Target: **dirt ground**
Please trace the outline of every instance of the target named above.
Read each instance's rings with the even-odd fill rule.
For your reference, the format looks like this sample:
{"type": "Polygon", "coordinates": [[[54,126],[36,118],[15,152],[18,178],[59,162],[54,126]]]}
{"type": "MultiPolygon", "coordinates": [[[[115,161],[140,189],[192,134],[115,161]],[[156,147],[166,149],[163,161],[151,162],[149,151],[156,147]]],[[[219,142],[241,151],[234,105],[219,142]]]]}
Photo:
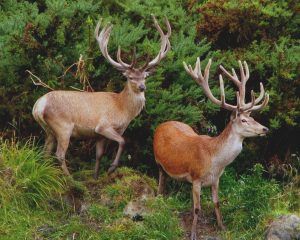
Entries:
{"type": "MultiPolygon", "coordinates": [[[[213,216],[214,215],[210,216],[207,214],[201,213],[201,215],[199,218],[197,228],[197,234],[198,240],[206,240],[211,238],[218,237],[218,229],[216,225],[214,225],[215,218],[214,220],[213,216]]],[[[193,216],[191,211],[187,211],[189,212],[184,212],[180,214],[181,224],[182,226],[185,231],[185,235],[183,240],[190,240],[191,228],[192,223],[193,219],[193,216]]]]}

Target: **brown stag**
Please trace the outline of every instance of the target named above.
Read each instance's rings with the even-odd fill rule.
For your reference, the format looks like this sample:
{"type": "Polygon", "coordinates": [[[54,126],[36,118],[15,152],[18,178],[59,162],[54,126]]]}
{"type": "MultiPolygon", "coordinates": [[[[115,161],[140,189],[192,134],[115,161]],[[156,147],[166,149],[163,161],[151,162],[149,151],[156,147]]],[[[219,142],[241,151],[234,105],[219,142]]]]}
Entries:
{"type": "Polygon", "coordinates": [[[215,137],[211,137],[206,135],[199,135],[189,126],[181,122],[174,121],[170,121],[163,123],[157,127],[154,136],[154,149],[155,159],[159,167],[159,185],[158,194],[164,194],[166,173],[171,177],[178,179],[182,179],[192,183],[193,203],[193,220],[191,234],[191,240],[197,239],[196,234],[196,230],[197,222],[200,210],[200,197],[201,187],[211,186],[212,194],[218,226],[222,229],[224,228],[220,211],[218,197],[219,179],[223,172],[225,167],[233,161],[241,151],[243,140],[247,137],[264,136],[268,131],[268,129],[254,120],[250,115],[251,111],[259,110],[267,105],[269,98],[268,94],[264,92],[264,87],[260,83],[260,95],[256,99],[253,91],[251,91],[251,102],[245,104],[246,83],[249,78],[249,71],[246,61],[243,66],[240,60],[239,62],[241,80],[239,80],[234,70],[232,75],[221,66],[221,70],[232,80],[239,90],[237,93],[237,105],[232,105],[226,102],[222,75],[219,76],[220,80],[221,100],[214,97],[209,87],[208,83],[211,60],[208,62],[203,75],[201,71],[200,61],[198,57],[196,65],[194,69],[184,63],[185,71],[202,87],[205,94],[212,102],[227,110],[232,111],[232,116],[229,123],[220,135],[215,137]]]}

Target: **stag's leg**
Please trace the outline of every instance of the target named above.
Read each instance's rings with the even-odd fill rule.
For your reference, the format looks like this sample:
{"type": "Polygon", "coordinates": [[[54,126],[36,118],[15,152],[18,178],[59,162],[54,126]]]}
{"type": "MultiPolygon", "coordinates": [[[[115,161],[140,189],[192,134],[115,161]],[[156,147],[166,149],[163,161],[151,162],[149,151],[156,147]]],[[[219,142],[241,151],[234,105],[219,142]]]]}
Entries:
{"type": "Polygon", "coordinates": [[[125,145],[125,141],[123,137],[117,132],[112,128],[107,128],[105,129],[100,127],[96,127],[95,131],[105,137],[111,140],[117,141],[119,145],[118,148],[116,156],[113,162],[108,170],[108,174],[109,174],[115,171],[115,170],[119,164],[119,161],[120,157],[125,145]]]}
{"type": "Polygon", "coordinates": [[[158,194],[161,195],[165,195],[166,179],[167,175],[166,177],[166,174],[163,169],[160,165],[158,165],[159,171],[159,179],[158,194]]]}
{"type": "Polygon", "coordinates": [[[219,181],[217,181],[217,182],[213,184],[211,190],[212,188],[212,197],[214,205],[216,217],[217,219],[217,223],[219,227],[223,230],[225,230],[225,226],[223,225],[221,211],[220,213],[219,200],[218,195],[219,181]]]}
{"type": "Polygon", "coordinates": [[[61,166],[63,171],[66,175],[70,175],[70,174],[67,167],[65,158],[66,152],[68,148],[70,139],[70,136],[64,137],[66,136],[58,136],[57,139],[57,145],[56,156],[61,163],[61,166]]]}
{"type": "Polygon", "coordinates": [[[191,240],[197,240],[196,232],[197,226],[198,216],[199,218],[201,208],[200,203],[201,186],[201,182],[198,180],[194,181],[193,182],[192,190],[193,192],[193,220],[191,234],[191,240]]]}
{"type": "Polygon", "coordinates": [[[54,148],[55,144],[55,136],[51,133],[47,133],[46,139],[45,140],[44,151],[46,156],[50,156],[54,148]]]}
{"type": "Polygon", "coordinates": [[[98,179],[99,173],[99,169],[101,157],[102,157],[105,151],[106,138],[102,138],[100,139],[96,142],[96,161],[95,165],[94,178],[97,179],[98,179]]]}

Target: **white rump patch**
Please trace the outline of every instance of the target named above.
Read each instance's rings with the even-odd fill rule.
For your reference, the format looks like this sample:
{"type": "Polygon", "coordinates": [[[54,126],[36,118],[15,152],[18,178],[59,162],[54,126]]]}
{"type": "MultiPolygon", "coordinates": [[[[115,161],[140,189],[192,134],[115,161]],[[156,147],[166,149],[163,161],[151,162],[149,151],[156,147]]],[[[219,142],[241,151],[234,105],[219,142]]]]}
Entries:
{"type": "Polygon", "coordinates": [[[47,103],[47,99],[46,96],[44,96],[40,98],[36,103],[33,108],[33,115],[36,120],[37,121],[41,123],[46,125],[46,124],[43,117],[44,111],[47,103]]]}

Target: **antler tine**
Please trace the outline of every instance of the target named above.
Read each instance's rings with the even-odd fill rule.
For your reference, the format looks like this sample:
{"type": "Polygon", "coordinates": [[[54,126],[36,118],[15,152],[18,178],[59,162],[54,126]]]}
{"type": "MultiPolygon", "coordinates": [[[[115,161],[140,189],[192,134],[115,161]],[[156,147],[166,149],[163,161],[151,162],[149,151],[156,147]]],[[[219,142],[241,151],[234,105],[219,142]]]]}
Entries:
{"type": "Polygon", "coordinates": [[[246,61],[242,62],[244,63],[244,67],[246,72],[245,71],[245,76],[247,82],[250,76],[250,74],[248,66],[246,61]]]}
{"type": "Polygon", "coordinates": [[[145,64],[140,68],[143,70],[147,69],[149,63],[149,59],[150,59],[149,53],[147,53],[145,64]]]}
{"type": "Polygon", "coordinates": [[[243,63],[244,63],[244,67],[241,61],[240,60],[238,61],[239,65],[241,78],[241,83],[239,88],[241,101],[242,106],[245,105],[245,98],[246,82],[248,81],[249,77],[249,71],[248,66],[245,60],[243,63]],[[246,74],[245,72],[246,69],[246,74]]]}
{"type": "Polygon", "coordinates": [[[97,23],[94,33],[95,38],[97,39],[99,36],[99,31],[102,20],[102,19],[101,17],[97,23]]]}
{"type": "Polygon", "coordinates": [[[135,66],[133,65],[135,65],[137,61],[136,54],[136,47],[134,46],[133,50],[133,54],[132,61],[130,66],[131,68],[135,66]]]}
{"type": "Polygon", "coordinates": [[[236,109],[239,113],[240,111],[241,104],[240,99],[240,94],[238,90],[236,93],[237,104],[236,109]]]}
{"type": "Polygon", "coordinates": [[[251,111],[255,111],[259,110],[263,108],[268,104],[269,100],[269,94],[267,93],[265,93],[265,96],[263,101],[260,105],[256,105],[254,106],[250,109],[248,110],[251,111]]]}
{"type": "MultiPolygon", "coordinates": [[[[103,19],[100,19],[97,24],[95,30],[95,37],[97,41],[101,51],[103,55],[112,65],[118,69],[123,71],[127,69],[130,65],[127,64],[122,61],[121,62],[117,62],[111,58],[108,52],[108,44],[111,32],[113,26],[110,24],[109,24],[103,28],[99,34],[100,27],[102,20],[103,19]]],[[[120,55],[120,51],[118,49],[118,55],[120,55]]]]}
{"type": "Polygon", "coordinates": [[[232,71],[233,75],[232,75],[222,66],[220,66],[221,69],[225,74],[227,76],[237,85],[239,90],[238,94],[239,98],[238,102],[239,108],[238,106],[238,111],[247,112],[253,111],[261,109],[267,105],[269,100],[269,95],[265,92],[264,87],[262,83],[260,83],[260,93],[258,97],[259,98],[255,98],[255,95],[253,90],[251,90],[251,102],[249,103],[245,103],[246,84],[250,76],[249,69],[246,61],[238,61],[239,65],[240,71],[241,80],[238,80],[238,78],[233,68],[232,71]],[[260,101],[264,98],[263,102],[261,104],[257,105],[260,101]]]}
{"type": "Polygon", "coordinates": [[[165,21],[167,28],[167,32],[166,36],[168,39],[171,35],[172,29],[171,31],[171,26],[167,18],[168,17],[165,17],[165,21]]]}
{"type": "Polygon", "coordinates": [[[132,66],[130,65],[129,65],[122,61],[121,56],[121,48],[119,44],[117,54],[117,59],[120,64],[125,68],[128,68],[132,66]]]}
{"type": "Polygon", "coordinates": [[[220,64],[220,68],[225,74],[225,75],[231,79],[237,87],[240,87],[240,82],[236,74],[234,69],[232,68],[233,75],[232,75],[221,65],[220,64]]]}
{"type": "Polygon", "coordinates": [[[263,84],[260,82],[260,94],[258,98],[256,99],[255,104],[258,104],[263,98],[265,94],[265,92],[263,84]]]}
{"type": "Polygon", "coordinates": [[[256,101],[254,92],[255,91],[251,90],[251,103],[248,104],[248,106],[244,106],[242,109],[242,111],[246,111],[245,112],[252,109],[253,108],[255,104],[255,99],[256,101]]]}
{"type": "Polygon", "coordinates": [[[197,77],[200,78],[201,78],[202,82],[204,78],[201,71],[201,62],[199,57],[197,57],[197,61],[196,62],[194,71],[197,77]]]}
{"type": "Polygon", "coordinates": [[[237,99],[238,109],[241,110],[244,108],[248,109],[253,103],[245,104],[245,86],[247,81],[249,77],[249,71],[247,63],[244,60],[245,70],[244,69],[241,61],[239,61],[239,65],[240,69],[241,80],[239,80],[236,73],[234,69],[232,67],[232,76],[221,64],[220,68],[224,73],[227,76],[231,79],[238,88],[239,90],[239,95],[238,93],[239,99],[237,99]]]}
{"type": "Polygon", "coordinates": [[[245,74],[243,66],[241,61],[239,60],[238,62],[240,70],[241,80],[241,82],[245,81],[245,74]]]}
{"type": "Polygon", "coordinates": [[[165,35],[158,23],[158,22],[154,15],[152,13],[152,17],[154,22],[155,27],[159,33],[160,35],[161,43],[161,47],[158,54],[152,61],[147,64],[147,68],[151,68],[155,66],[165,57],[167,53],[170,49],[170,43],[169,38],[171,34],[171,27],[169,22],[166,17],[165,19],[167,27],[167,34],[165,35]]]}
{"type": "MultiPolygon", "coordinates": [[[[205,81],[208,83],[209,76],[209,72],[212,61],[210,58],[205,68],[204,72],[204,76],[203,76],[205,81]]],[[[200,60],[198,57],[199,63],[199,69],[200,67],[200,60]]],[[[200,72],[201,74],[201,70],[200,68],[200,72]]]]}
{"type": "Polygon", "coordinates": [[[96,37],[97,40],[102,51],[103,49],[104,51],[104,46],[107,45],[111,30],[112,30],[112,26],[113,25],[109,24],[103,28],[98,36],[99,37],[96,37]]]}
{"type": "Polygon", "coordinates": [[[237,92],[237,106],[232,106],[234,105],[228,104],[226,102],[224,86],[224,83],[222,75],[220,73],[219,77],[220,83],[220,87],[221,103],[221,107],[230,111],[235,111],[240,108],[239,92],[237,92]]]}
{"type": "MultiPolygon", "coordinates": [[[[200,81],[199,82],[199,78],[202,79],[196,72],[195,69],[194,71],[191,65],[187,65],[186,62],[183,61],[184,69],[185,67],[186,72],[190,74],[195,81],[200,85],[202,84],[200,79],[200,81]]],[[[195,68],[196,70],[196,67],[195,68]]],[[[201,71],[200,72],[201,74],[201,71]]]]}
{"type": "Polygon", "coordinates": [[[158,23],[157,19],[156,18],[152,13],[151,15],[154,22],[154,24],[156,28],[160,34],[160,36],[165,36],[161,28],[158,23]]]}
{"type": "Polygon", "coordinates": [[[221,74],[219,75],[220,89],[221,101],[223,107],[225,104],[225,97],[224,82],[221,74]]]}
{"type": "Polygon", "coordinates": [[[237,106],[234,106],[225,102],[225,95],[223,79],[221,75],[219,76],[220,80],[220,82],[221,100],[219,100],[213,96],[208,83],[209,75],[209,71],[212,62],[210,58],[204,70],[204,75],[202,74],[201,69],[201,63],[199,58],[198,57],[195,66],[194,70],[191,65],[187,65],[184,61],[183,64],[186,71],[203,89],[205,95],[214,103],[220,106],[225,109],[232,111],[235,111],[237,108],[237,106]]]}
{"type": "MultiPolygon", "coordinates": [[[[259,103],[263,98],[265,96],[265,92],[264,87],[262,83],[260,83],[260,93],[259,97],[255,99],[254,105],[252,107],[259,103]]],[[[244,105],[244,109],[249,109],[249,106],[251,106],[252,102],[250,103],[248,103],[244,105]]],[[[252,91],[251,92],[252,94],[252,91]]]]}

